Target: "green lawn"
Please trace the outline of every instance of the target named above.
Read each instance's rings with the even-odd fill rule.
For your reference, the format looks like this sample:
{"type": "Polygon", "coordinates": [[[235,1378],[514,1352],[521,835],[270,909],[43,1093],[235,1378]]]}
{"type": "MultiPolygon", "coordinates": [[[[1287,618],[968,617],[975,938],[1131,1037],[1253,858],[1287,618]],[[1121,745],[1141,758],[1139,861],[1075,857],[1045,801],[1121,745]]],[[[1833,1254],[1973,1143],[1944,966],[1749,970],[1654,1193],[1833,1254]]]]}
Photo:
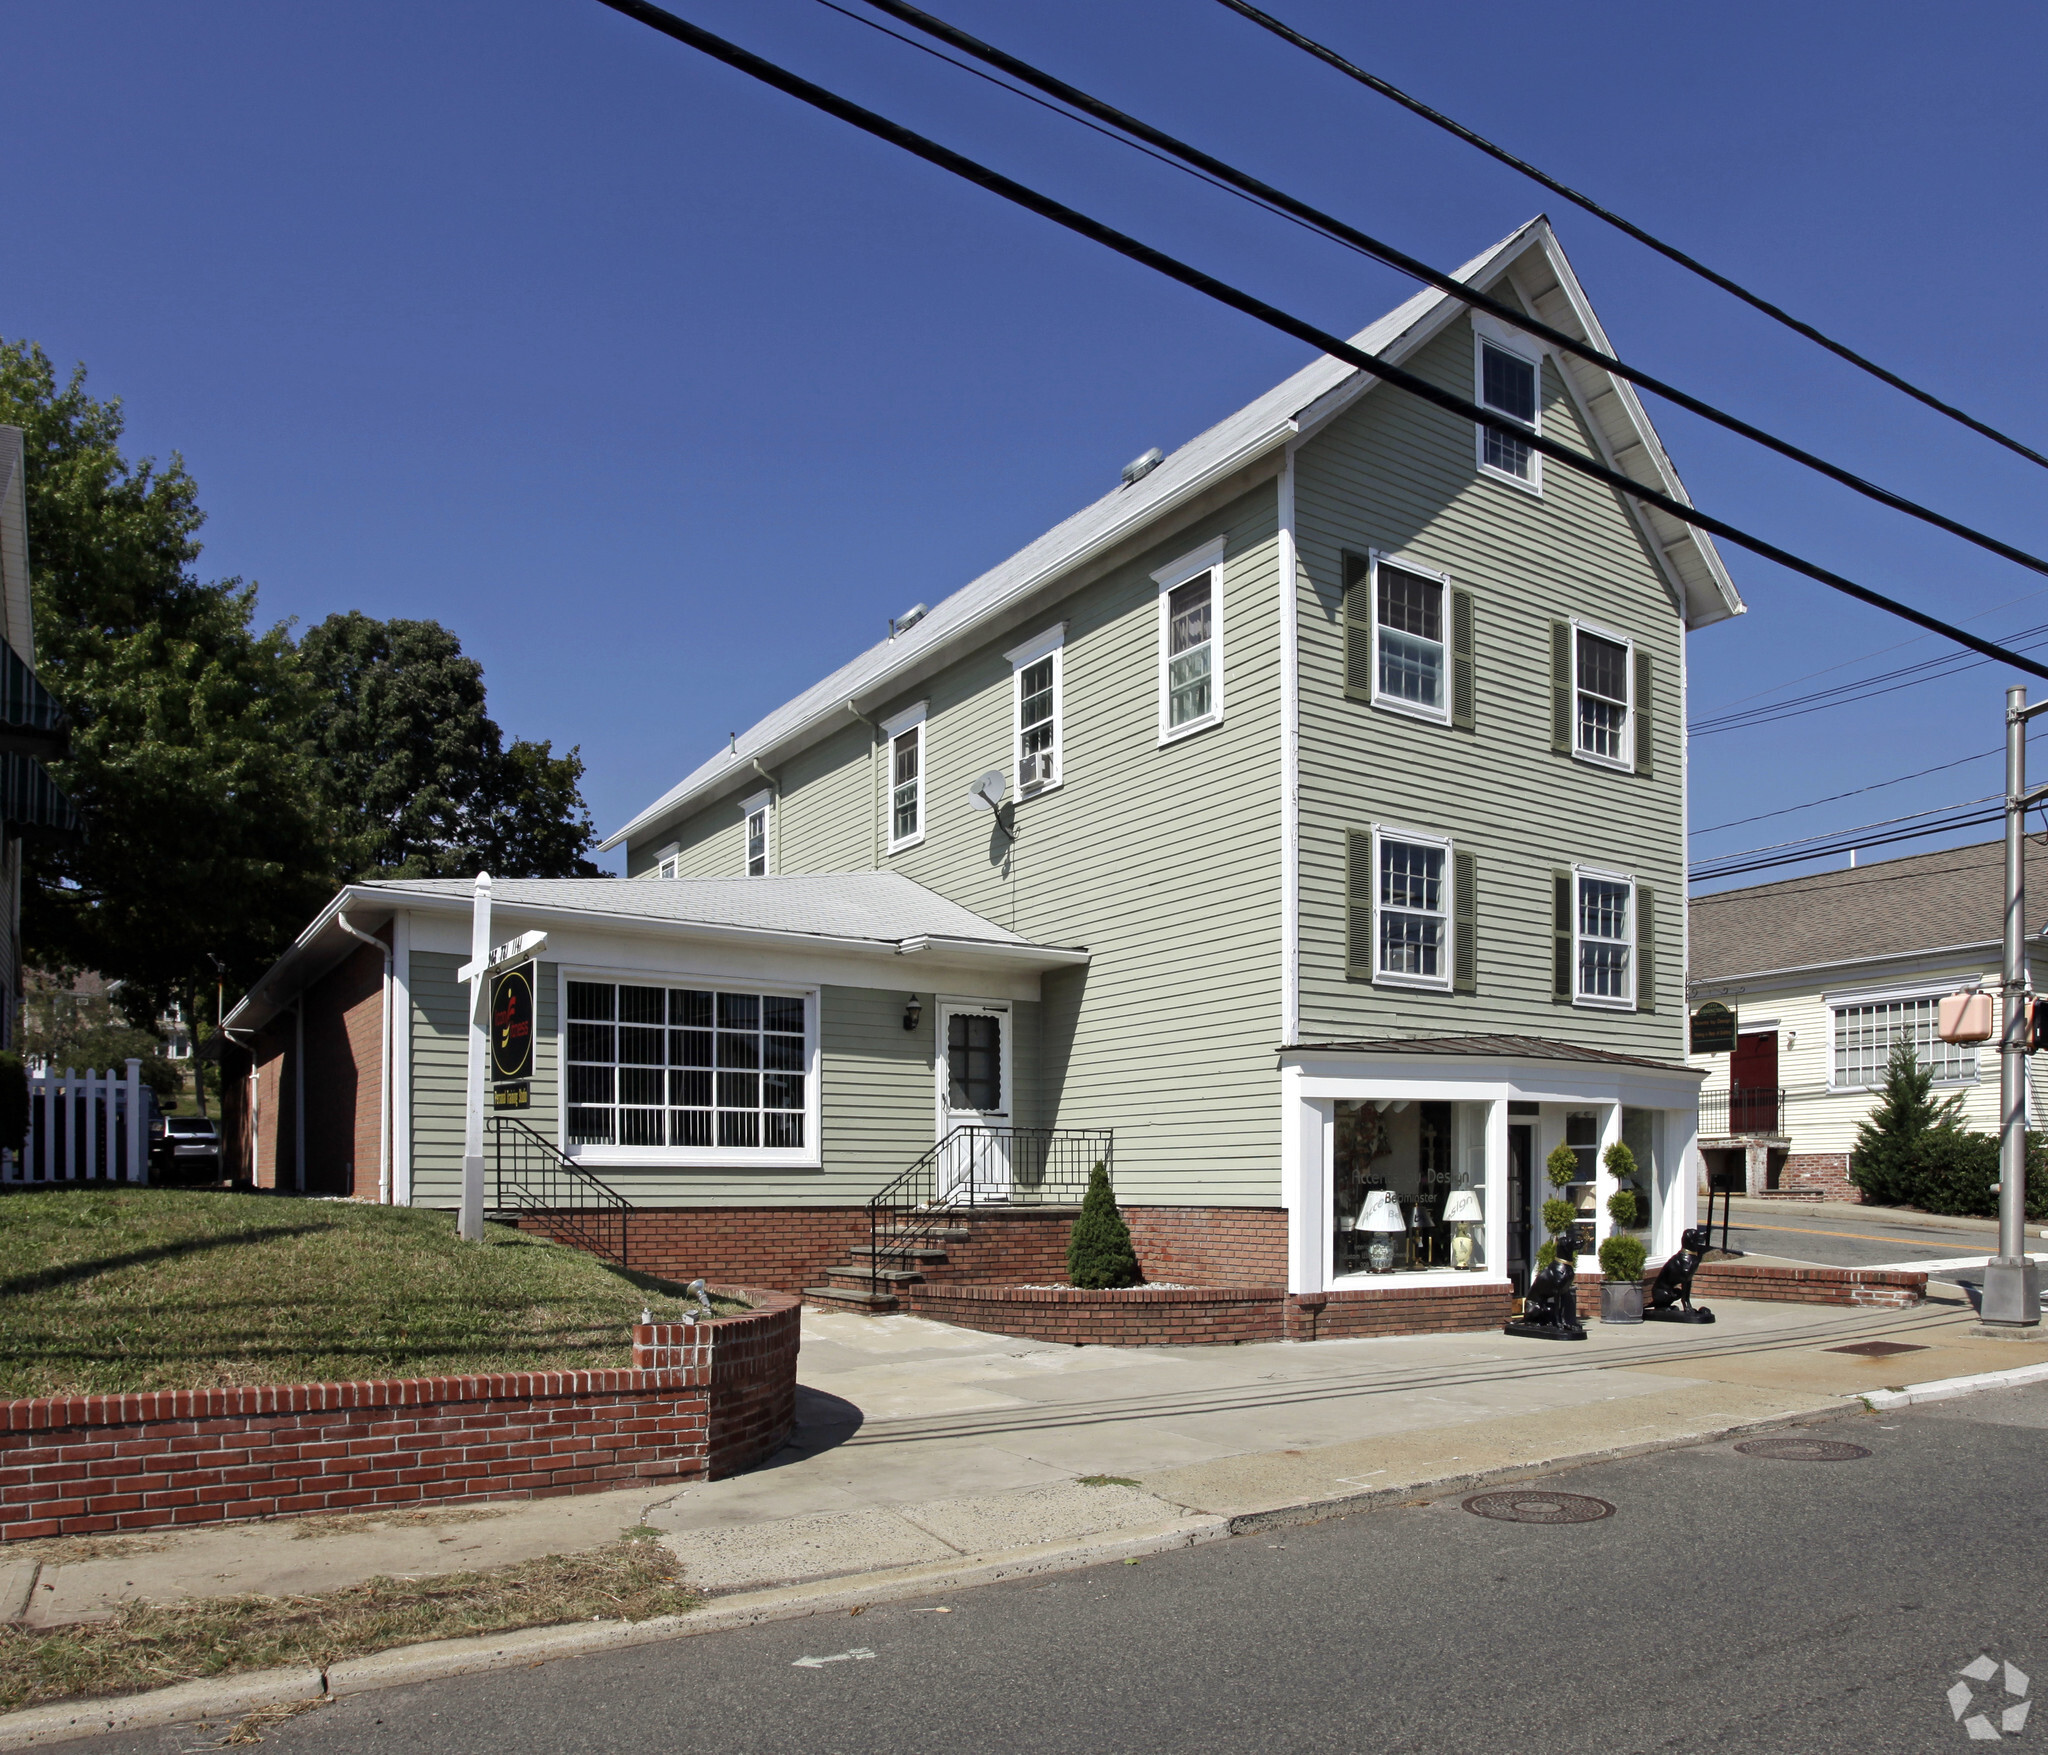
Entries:
{"type": "Polygon", "coordinates": [[[451,1214],[339,1202],[200,1191],[77,1187],[0,1195],[0,1399],[44,1395],[545,1369],[620,1367],[630,1363],[630,1325],[651,1305],[658,1319],[681,1317],[674,1289],[581,1252],[491,1225],[482,1245],[458,1240],[451,1214]]]}

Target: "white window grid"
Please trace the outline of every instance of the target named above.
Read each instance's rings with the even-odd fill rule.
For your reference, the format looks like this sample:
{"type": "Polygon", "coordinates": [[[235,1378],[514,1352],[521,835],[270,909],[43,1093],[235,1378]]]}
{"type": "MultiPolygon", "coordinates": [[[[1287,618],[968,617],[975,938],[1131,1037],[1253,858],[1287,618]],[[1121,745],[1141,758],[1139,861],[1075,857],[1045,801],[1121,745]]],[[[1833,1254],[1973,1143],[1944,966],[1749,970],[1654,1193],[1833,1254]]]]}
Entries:
{"type": "Polygon", "coordinates": [[[921,702],[882,723],[886,768],[883,802],[888,850],[895,853],[920,844],[926,835],[926,717],[929,703],[921,702]]]}
{"type": "MultiPolygon", "coordinates": [[[[1542,408],[1541,351],[1518,336],[1510,341],[1506,332],[1486,333],[1475,321],[1474,332],[1475,400],[1488,411],[1504,414],[1540,437],[1542,408]]],[[[1540,493],[1542,457],[1533,447],[1490,426],[1480,425],[1476,430],[1477,461],[1484,472],[1528,490],[1540,493]]]]}
{"type": "Polygon", "coordinates": [[[1626,770],[1634,767],[1634,642],[1626,636],[1576,620],[1571,625],[1573,751],[1579,758],[1626,770]]]}
{"type": "Polygon", "coordinates": [[[1831,1031],[1831,1090],[1869,1090],[1882,1085],[1894,1045],[1909,1040],[1921,1065],[1930,1068],[1936,1085],[1969,1085],[1979,1081],[1978,1058],[1974,1045],[1944,1043],[1937,1034],[1939,995],[1832,1007],[1831,1031]]]}
{"type": "Polygon", "coordinates": [[[1055,788],[1064,781],[1064,638],[1067,625],[1063,622],[1007,654],[1013,670],[1013,763],[1018,796],[1021,800],[1055,788]]]}
{"type": "Polygon", "coordinates": [[[1448,618],[1450,613],[1449,582],[1444,575],[1374,554],[1371,569],[1371,604],[1373,651],[1373,701],[1377,705],[1445,724],[1450,721],[1448,618]]]}
{"type": "Polygon", "coordinates": [[[1224,715],[1224,662],[1223,539],[1219,537],[1152,575],[1159,591],[1159,742],[1172,742],[1220,723],[1224,715]]]}
{"type": "Polygon", "coordinates": [[[1632,1008],[1635,1002],[1635,880],[1624,874],[1580,869],[1573,874],[1573,977],[1575,1002],[1585,1005],[1632,1008]]]}
{"type": "Polygon", "coordinates": [[[1450,839],[1389,826],[1375,826],[1373,833],[1374,865],[1374,981],[1381,984],[1449,991],[1452,984],[1453,952],[1452,890],[1454,866],[1450,839]]]}

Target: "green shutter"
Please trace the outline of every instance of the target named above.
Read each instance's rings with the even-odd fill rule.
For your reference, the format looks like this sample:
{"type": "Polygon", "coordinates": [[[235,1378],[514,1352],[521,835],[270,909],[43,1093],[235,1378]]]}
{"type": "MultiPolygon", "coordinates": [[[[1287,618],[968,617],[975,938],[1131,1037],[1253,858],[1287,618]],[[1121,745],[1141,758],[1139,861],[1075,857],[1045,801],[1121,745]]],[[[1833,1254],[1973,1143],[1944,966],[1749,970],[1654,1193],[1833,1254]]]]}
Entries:
{"type": "Polygon", "coordinates": [[[1557,753],[1571,754],[1573,725],[1572,702],[1572,631],[1567,622],[1553,622],[1552,627],[1553,749],[1557,753]]]}
{"type": "Polygon", "coordinates": [[[1460,994],[1477,994],[1477,884],[1476,855],[1458,851],[1454,856],[1453,953],[1453,991],[1460,994]]]}
{"type": "Polygon", "coordinates": [[[1557,870],[1553,872],[1554,892],[1554,916],[1553,1003],[1570,1003],[1573,997],[1573,876],[1568,870],[1557,870]]]}
{"type": "Polygon", "coordinates": [[[1635,734],[1635,771],[1646,776],[1653,773],[1652,664],[1650,654],[1639,647],[1635,653],[1635,691],[1634,712],[1635,734]]]}
{"type": "Polygon", "coordinates": [[[1348,554],[1345,558],[1345,586],[1343,604],[1345,685],[1346,698],[1368,702],[1372,699],[1372,616],[1370,563],[1362,558],[1348,554]]]}
{"type": "Polygon", "coordinates": [[[1469,730],[1475,727],[1475,643],[1473,594],[1455,589],[1451,593],[1452,604],[1451,677],[1452,723],[1456,727],[1469,730]]]}
{"type": "Polygon", "coordinates": [[[1636,945],[1637,972],[1636,977],[1636,1010],[1653,1014],[1656,1010],[1656,977],[1655,902],[1653,890],[1639,883],[1635,888],[1636,945]]]}
{"type": "Polygon", "coordinates": [[[1375,891],[1372,837],[1370,831],[1350,830],[1347,834],[1347,914],[1346,967],[1350,974],[1370,979],[1374,972],[1374,931],[1373,912],[1375,891]]]}

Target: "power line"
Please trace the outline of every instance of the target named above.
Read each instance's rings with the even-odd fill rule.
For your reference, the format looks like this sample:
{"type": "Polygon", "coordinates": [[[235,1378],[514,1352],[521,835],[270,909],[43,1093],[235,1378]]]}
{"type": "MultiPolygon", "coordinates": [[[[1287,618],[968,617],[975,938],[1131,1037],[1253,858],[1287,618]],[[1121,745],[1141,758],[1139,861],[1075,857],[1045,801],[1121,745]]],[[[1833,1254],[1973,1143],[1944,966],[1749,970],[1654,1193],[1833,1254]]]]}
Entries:
{"type": "Polygon", "coordinates": [[[1897,831],[1886,835],[1846,840],[1831,846],[1818,847],[1802,852],[1784,853],[1726,866],[1716,865],[1689,870],[1688,883],[1706,882],[1786,865],[1806,863],[1848,852],[2003,822],[2005,813],[2002,809],[1914,829],[1897,831]]]}
{"type": "Polygon", "coordinates": [[[1967,809],[2002,799],[2004,794],[1993,794],[1940,807],[1931,807],[1892,818],[1814,834],[1788,841],[1717,854],[1701,863],[1716,864],[1757,854],[1804,846],[1823,841],[1848,843],[1851,839],[1870,831],[1967,809]]]}
{"type": "MultiPolygon", "coordinates": [[[[1673,386],[1564,331],[1555,328],[1358,229],[903,0],[865,0],[869,6],[986,63],[1081,112],[1068,118],[1101,133],[1088,116],[1136,138],[1121,142],[1157,160],[1164,151],[1203,182],[1241,194],[1269,212],[1275,212],[1570,353],[1611,374],[1638,385],[1696,415],[1802,465],[1871,500],[1929,524],[2046,576],[2048,561],[1877,484],[1673,386]]],[[[875,23],[873,28],[973,74],[977,70],[875,23]]],[[[836,13],[857,17],[835,0],[819,0],[836,13]]],[[[999,80],[989,82],[1037,103],[999,80]]]]}
{"type": "Polygon", "coordinates": [[[1676,519],[2030,675],[2048,681],[2048,667],[1807,560],[1600,463],[1322,329],[729,42],[645,0],[599,0],[609,8],[1079,235],[1439,408],[1500,433],[1574,471],[1676,519]]]}
{"type": "Polygon", "coordinates": [[[1932,767],[1803,803],[1708,827],[1689,831],[1689,835],[1702,836],[1800,811],[1904,783],[1911,780],[2003,754],[2003,745],[1932,767]]]}
{"type": "Polygon", "coordinates": [[[1244,0],[1219,0],[1220,4],[1480,150],[1853,365],[2031,462],[2048,468],[2048,457],[1901,377],[1662,240],[1468,128],[1244,0]]]}

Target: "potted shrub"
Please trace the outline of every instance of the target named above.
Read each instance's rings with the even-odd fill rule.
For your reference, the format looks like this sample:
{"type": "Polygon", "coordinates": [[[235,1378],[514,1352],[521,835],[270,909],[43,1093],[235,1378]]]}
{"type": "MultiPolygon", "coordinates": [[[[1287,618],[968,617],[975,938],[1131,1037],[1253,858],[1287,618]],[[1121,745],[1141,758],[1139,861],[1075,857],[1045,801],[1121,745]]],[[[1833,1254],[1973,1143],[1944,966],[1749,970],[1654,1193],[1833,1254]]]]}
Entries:
{"type": "Polygon", "coordinates": [[[1548,1235],[1537,1251],[1535,1267],[1538,1271],[1550,1267],[1560,1254],[1560,1238],[1565,1242],[1567,1261],[1575,1264],[1578,1213],[1575,1204],[1561,1192],[1579,1177],[1578,1159],[1572,1146],[1560,1143],[1546,1160],[1546,1176],[1556,1193],[1544,1201],[1541,1211],[1543,1229],[1548,1235]]]}
{"type": "Polygon", "coordinates": [[[1643,1272],[1648,1252],[1641,1239],[1633,1234],[1617,1233],[1604,1240],[1598,1252],[1603,1274],[1600,1318],[1605,1323],[1633,1324],[1643,1322],[1644,1300],[1643,1272]]]}

